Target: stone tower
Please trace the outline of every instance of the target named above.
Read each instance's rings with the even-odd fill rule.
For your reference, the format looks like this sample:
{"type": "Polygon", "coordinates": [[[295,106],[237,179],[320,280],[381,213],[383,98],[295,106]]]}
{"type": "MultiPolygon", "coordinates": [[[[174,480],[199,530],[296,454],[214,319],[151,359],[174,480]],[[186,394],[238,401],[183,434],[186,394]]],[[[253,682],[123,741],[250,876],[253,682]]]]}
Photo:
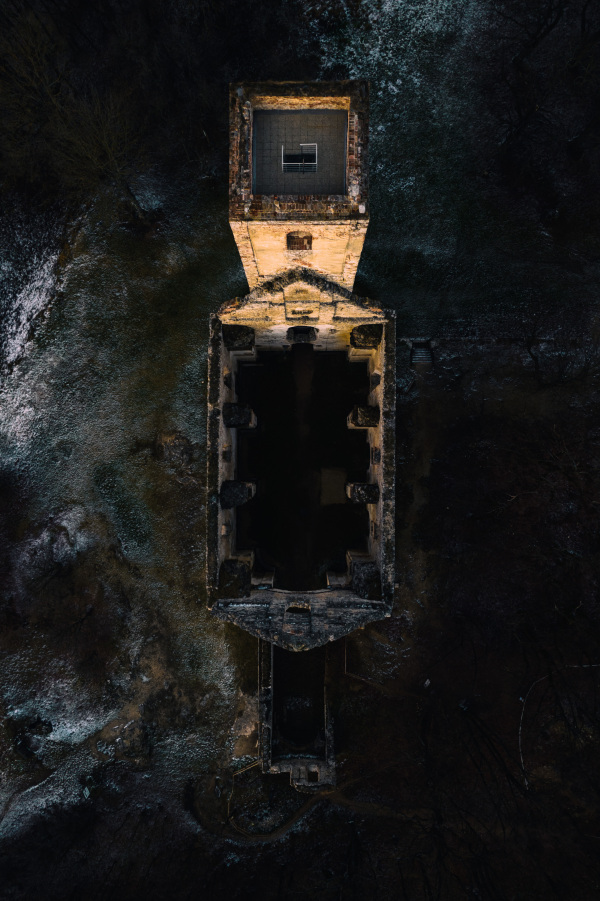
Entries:
{"type": "Polygon", "coordinates": [[[352,289],[369,221],[367,171],[368,111],[368,83],[364,81],[234,84],[230,92],[230,140],[229,219],[251,289],[287,270],[300,266],[321,274],[344,287],[352,289]]]}

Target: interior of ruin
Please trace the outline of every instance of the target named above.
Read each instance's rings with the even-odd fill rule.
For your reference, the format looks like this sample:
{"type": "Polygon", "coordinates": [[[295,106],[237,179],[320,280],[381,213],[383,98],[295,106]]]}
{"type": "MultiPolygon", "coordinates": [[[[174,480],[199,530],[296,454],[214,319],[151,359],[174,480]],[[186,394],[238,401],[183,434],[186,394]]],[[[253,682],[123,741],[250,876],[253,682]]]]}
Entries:
{"type": "Polygon", "coordinates": [[[288,110],[256,110],[253,115],[253,190],[255,194],[330,195],[343,195],[345,190],[346,149],[348,122],[347,110],[288,110]]]}
{"type": "Polygon", "coordinates": [[[365,361],[350,362],[347,353],[318,351],[309,343],[299,343],[279,351],[259,351],[255,360],[240,363],[235,380],[239,402],[250,406],[257,416],[256,428],[237,430],[237,479],[256,484],[256,493],[251,502],[237,508],[236,544],[239,551],[254,550],[254,573],[274,573],[273,587],[289,590],[313,590],[327,587],[327,573],[343,573],[347,570],[346,554],[347,550],[367,551],[369,520],[366,505],[352,502],[346,492],[346,484],[368,482],[369,448],[365,430],[349,430],[346,419],[355,405],[366,404],[369,388],[369,378],[365,361]]]}
{"type": "Polygon", "coordinates": [[[315,648],[303,653],[295,653],[273,646],[273,717],[271,759],[274,764],[288,757],[321,758],[325,757],[325,677],[326,647],[315,648]]]}

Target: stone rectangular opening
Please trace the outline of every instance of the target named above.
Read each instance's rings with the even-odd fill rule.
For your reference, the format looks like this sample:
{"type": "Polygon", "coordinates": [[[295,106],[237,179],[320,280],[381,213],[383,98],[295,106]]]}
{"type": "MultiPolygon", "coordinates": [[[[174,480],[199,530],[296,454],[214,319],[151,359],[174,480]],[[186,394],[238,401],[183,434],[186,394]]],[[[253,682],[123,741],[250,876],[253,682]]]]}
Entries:
{"type": "Polygon", "coordinates": [[[312,251],[312,234],[305,234],[298,232],[291,232],[286,235],[287,245],[287,250],[296,251],[312,251]]]}
{"type": "Polygon", "coordinates": [[[273,680],[272,759],[274,763],[287,757],[308,757],[323,758],[325,754],[325,684],[326,646],[298,653],[273,646],[273,680]]]}
{"type": "Polygon", "coordinates": [[[326,589],[329,575],[347,572],[346,553],[350,548],[367,551],[369,532],[369,514],[365,504],[352,503],[345,490],[346,483],[367,483],[370,451],[366,430],[348,430],[346,419],[355,405],[365,404],[370,387],[367,362],[350,362],[345,351],[330,352],[317,349],[311,343],[297,343],[284,350],[259,350],[253,362],[240,361],[236,379],[239,404],[247,404],[256,412],[257,428],[238,431],[236,480],[256,484],[256,493],[250,502],[236,508],[236,548],[254,552],[255,573],[273,573],[273,587],[294,591],[326,589]]]}

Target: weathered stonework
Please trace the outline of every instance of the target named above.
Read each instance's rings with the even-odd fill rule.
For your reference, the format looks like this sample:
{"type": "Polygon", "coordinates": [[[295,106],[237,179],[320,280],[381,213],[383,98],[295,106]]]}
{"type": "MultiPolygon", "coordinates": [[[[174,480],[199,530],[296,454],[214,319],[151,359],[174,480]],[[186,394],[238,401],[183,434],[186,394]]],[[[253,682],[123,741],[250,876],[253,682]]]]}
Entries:
{"type": "MultiPolygon", "coordinates": [[[[212,335],[209,356],[208,494],[208,597],[214,614],[222,619],[238,623],[244,630],[289,649],[300,650],[318,646],[340,637],[367,622],[391,615],[395,573],[394,546],[394,513],[395,323],[392,315],[368,299],[362,299],[311,271],[295,270],[261,285],[249,294],[226,303],[212,320],[212,335]],[[257,352],[290,347],[290,331],[299,327],[308,332],[315,351],[344,351],[350,359],[367,364],[369,392],[367,405],[349,412],[348,428],[363,431],[370,450],[367,485],[352,488],[352,500],[363,504],[369,516],[368,553],[359,555],[351,549],[347,574],[331,574],[326,590],[311,592],[293,591],[255,585],[241,596],[225,596],[217,589],[222,562],[234,560],[248,552],[235,548],[236,506],[222,507],[222,491],[236,481],[237,420],[229,417],[233,409],[237,414],[236,373],[240,362],[256,359],[257,352]],[[299,631],[285,618],[290,607],[300,604],[307,606],[308,616],[299,631]]],[[[253,503],[243,484],[238,502],[253,503]]],[[[240,415],[240,428],[250,426],[250,412],[240,415]]]]}
{"type": "MultiPolygon", "coordinates": [[[[238,247],[250,288],[291,268],[302,266],[333,279],[345,287],[352,289],[369,221],[335,221],[327,222],[311,220],[303,222],[291,218],[284,222],[264,220],[260,221],[249,221],[229,220],[238,247]],[[303,226],[310,231],[313,246],[311,251],[288,251],[287,246],[287,236],[289,232],[303,226]]],[[[311,215],[316,215],[313,208],[311,215]]]]}
{"type": "Polygon", "coordinates": [[[367,169],[368,84],[359,80],[330,83],[264,83],[232,85],[230,93],[229,219],[251,291],[224,304],[211,320],[208,397],[207,594],[212,615],[237,625],[259,639],[259,750],[263,772],[289,774],[292,785],[305,791],[336,783],[333,729],[327,701],[326,646],[365,624],[392,615],[395,573],[395,314],[351,293],[369,221],[367,169]],[[311,714],[311,734],[298,740],[290,726],[298,709],[311,714]],[[309,187],[343,189],[343,193],[306,193],[309,187]],[[259,193],[255,189],[291,188],[295,193],[259,193]]]}
{"type": "Polygon", "coordinates": [[[250,287],[298,265],[314,270],[349,288],[353,285],[369,221],[367,167],[368,133],[368,83],[363,81],[344,81],[331,83],[245,83],[233,85],[230,92],[230,139],[229,218],[250,287]],[[345,194],[289,194],[267,195],[253,193],[253,115],[256,110],[317,110],[346,110],[348,119],[345,159],[345,194]],[[289,250],[287,236],[295,231],[312,237],[312,249],[289,250]]]}
{"type": "Polygon", "coordinates": [[[324,685],[324,697],[322,731],[322,749],[320,754],[293,756],[275,759],[273,753],[273,707],[274,685],[273,646],[270,642],[260,640],[258,654],[259,662],[259,719],[258,734],[262,772],[273,774],[288,773],[292,786],[303,791],[317,791],[326,786],[335,785],[335,760],[333,726],[328,704],[326,687],[324,685]]]}

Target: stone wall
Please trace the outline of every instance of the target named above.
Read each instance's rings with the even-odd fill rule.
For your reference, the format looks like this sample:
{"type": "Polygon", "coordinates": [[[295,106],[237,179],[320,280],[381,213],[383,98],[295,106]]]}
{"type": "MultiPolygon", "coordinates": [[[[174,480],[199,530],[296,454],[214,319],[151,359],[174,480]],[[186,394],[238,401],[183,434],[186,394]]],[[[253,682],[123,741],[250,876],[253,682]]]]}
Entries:
{"type": "Polygon", "coordinates": [[[235,237],[250,288],[254,288],[263,281],[300,266],[333,279],[344,287],[351,289],[354,283],[368,225],[367,221],[335,221],[311,220],[263,221],[248,221],[232,220],[230,224],[235,237]],[[288,250],[287,234],[300,229],[312,237],[312,250],[288,250]]]}

